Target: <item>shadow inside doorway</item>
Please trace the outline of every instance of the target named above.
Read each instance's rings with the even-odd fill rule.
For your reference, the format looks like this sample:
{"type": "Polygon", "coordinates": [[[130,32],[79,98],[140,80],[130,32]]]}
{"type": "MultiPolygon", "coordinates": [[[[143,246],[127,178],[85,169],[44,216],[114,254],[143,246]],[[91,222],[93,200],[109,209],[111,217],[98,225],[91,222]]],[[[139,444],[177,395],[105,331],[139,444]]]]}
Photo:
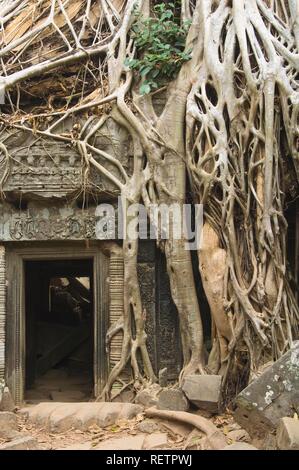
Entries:
{"type": "Polygon", "coordinates": [[[93,275],[93,260],[85,259],[68,260],[25,261],[26,340],[25,344],[26,374],[25,398],[26,402],[34,403],[43,401],[72,402],[89,401],[93,395],[93,358],[94,340],[93,275]]]}

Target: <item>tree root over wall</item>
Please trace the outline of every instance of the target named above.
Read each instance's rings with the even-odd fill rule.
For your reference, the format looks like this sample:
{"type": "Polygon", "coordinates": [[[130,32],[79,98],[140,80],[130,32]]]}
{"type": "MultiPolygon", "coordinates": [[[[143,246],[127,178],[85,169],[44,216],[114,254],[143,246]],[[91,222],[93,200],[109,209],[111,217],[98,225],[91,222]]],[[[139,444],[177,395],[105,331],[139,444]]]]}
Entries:
{"type": "MultiPolygon", "coordinates": [[[[50,139],[62,141],[76,148],[82,167],[82,190],[87,189],[90,169],[98,172],[118,189],[125,207],[142,202],[150,213],[151,204],[176,204],[181,207],[186,201],[186,172],[189,179],[194,202],[203,204],[205,221],[202,244],[199,253],[199,267],[213,322],[213,346],[207,364],[204,357],[204,337],[190,254],[184,247],[185,240],[158,240],[159,247],[165,251],[172,296],[179,314],[184,360],[180,380],[190,373],[219,373],[223,375],[227,395],[233,393],[266,362],[280,357],[298,336],[299,309],[289,283],[286,255],[286,221],[284,217],[287,167],[299,175],[298,130],[299,9],[297,0],[182,0],[181,20],[189,19],[191,23],[186,43],[186,50],[192,49],[192,58],[183,64],[177,78],[166,85],[164,109],[158,115],[154,105],[154,94],[140,96],[140,79],[125,64],[125,59],[137,57],[134,40],[129,33],[138,11],[146,17],[152,12],[150,0],[103,1],[101,9],[89,1],[82,1],[78,11],[63,6],[62,2],[53,0],[34,8],[29,1],[10,3],[2,13],[1,26],[5,33],[0,44],[0,92],[5,91],[9,99],[7,105],[1,108],[0,180],[4,189],[10,169],[10,138],[21,132],[31,133],[34,139],[50,139]],[[20,98],[35,80],[60,69],[62,64],[74,78],[69,87],[67,80],[59,89],[60,98],[64,104],[56,107],[50,96],[44,106],[22,109],[20,98]],[[131,143],[132,167],[130,171],[114,156],[98,145],[96,137],[110,118],[127,131],[131,143]],[[47,59],[34,53],[37,40],[41,50],[51,41],[57,48],[52,48],[47,59]],[[19,16],[24,14],[24,7],[30,7],[30,18],[23,29],[18,29],[19,16]],[[82,76],[82,70],[88,79],[88,93],[76,88],[78,83],[87,83],[82,76]],[[69,127],[79,113],[84,122],[69,127]],[[239,384],[240,371],[247,370],[239,384]]],[[[123,332],[122,357],[110,373],[103,397],[109,399],[112,385],[130,361],[136,389],[156,380],[146,347],[145,319],[137,276],[138,241],[127,236],[123,244],[125,286],[123,320],[109,330],[108,341],[119,331],[123,332]]]]}

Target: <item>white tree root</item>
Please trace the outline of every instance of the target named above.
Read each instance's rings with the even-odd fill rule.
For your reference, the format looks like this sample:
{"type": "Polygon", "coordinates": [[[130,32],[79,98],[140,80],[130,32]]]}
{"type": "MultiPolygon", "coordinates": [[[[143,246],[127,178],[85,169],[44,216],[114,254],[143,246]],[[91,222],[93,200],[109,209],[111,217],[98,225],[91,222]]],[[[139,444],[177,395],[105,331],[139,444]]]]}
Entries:
{"type": "Polygon", "coordinates": [[[202,432],[206,434],[210,444],[214,450],[220,450],[224,448],[227,444],[226,439],[213,423],[209,420],[200,416],[185,412],[179,411],[175,411],[159,410],[153,407],[145,410],[145,415],[148,417],[158,418],[170,420],[179,421],[193,426],[202,432]]]}

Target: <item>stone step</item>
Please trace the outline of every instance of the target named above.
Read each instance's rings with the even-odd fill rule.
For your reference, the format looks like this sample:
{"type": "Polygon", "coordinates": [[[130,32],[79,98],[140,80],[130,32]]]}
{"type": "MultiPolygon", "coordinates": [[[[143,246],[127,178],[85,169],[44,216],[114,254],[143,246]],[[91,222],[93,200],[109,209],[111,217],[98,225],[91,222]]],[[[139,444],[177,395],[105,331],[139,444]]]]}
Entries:
{"type": "Polygon", "coordinates": [[[44,402],[34,406],[21,409],[20,412],[25,417],[28,422],[51,432],[64,432],[73,429],[87,430],[90,426],[95,425],[103,428],[114,424],[119,420],[130,420],[143,411],[143,407],[139,405],[128,403],[105,403],[101,402],[97,403],[93,402],[84,403],[68,403],[44,402]]]}

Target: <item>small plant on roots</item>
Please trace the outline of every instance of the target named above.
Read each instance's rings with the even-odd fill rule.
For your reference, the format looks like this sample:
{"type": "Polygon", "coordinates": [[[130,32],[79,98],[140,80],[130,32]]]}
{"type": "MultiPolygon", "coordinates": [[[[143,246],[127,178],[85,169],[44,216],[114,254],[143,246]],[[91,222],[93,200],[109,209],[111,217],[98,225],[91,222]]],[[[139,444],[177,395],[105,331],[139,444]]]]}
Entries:
{"type": "Polygon", "coordinates": [[[176,77],[183,63],[191,59],[191,50],[186,50],[186,38],[190,25],[190,21],[185,21],[181,24],[180,20],[176,15],[176,9],[174,3],[159,3],[153,7],[153,16],[148,18],[138,16],[132,28],[132,36],[134,40],[137,52],[137,58],[126,58],[125,65],[134,70],[141,76],[142,82],[139,90],[142,95],[147,94],[158,88],[163,86],[176,77]]]}

